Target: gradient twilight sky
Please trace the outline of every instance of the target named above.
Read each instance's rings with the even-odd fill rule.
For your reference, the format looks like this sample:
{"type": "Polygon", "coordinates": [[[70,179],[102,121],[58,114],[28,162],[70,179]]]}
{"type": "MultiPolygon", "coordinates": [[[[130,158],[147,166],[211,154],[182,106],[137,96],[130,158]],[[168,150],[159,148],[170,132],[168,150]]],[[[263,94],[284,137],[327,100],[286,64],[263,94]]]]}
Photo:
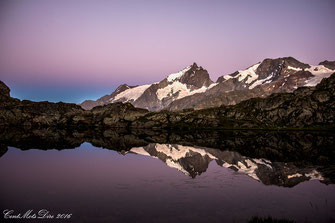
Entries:
{"type": "Polygon", "coordinates": [[[96,99],[111,92],[119,85],[125,83],[132,85],[156,82],[194,62],[208,70],[212,80],[216,81],[219,76],[243,69],[266,58],[292,56],[303,62],[316,64],[324,60],[335,60],[335,46],[334,42],[335,30],[335,0],[284,0],[280,1],[258,0],[251,1],[247,0],[223,1],[171,0],[167,1],[159,0],[82,1],[66,0],[0,0],[0,80],[4,81],[11,89],[11,95],[23,99],[73,102],[78,103],[86,99],[96,99]]]}

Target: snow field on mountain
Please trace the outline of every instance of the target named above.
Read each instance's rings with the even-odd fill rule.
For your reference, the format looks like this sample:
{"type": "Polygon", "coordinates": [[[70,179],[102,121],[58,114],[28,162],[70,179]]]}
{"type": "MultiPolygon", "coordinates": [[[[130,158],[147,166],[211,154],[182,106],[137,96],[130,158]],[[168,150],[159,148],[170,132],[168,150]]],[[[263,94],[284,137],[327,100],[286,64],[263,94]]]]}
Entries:
{"type": "Polygon", "coordinates": [[[168,81],[171,82],[178,78],[179,78],[184,75],[187,71],[191,69],[191,66],[187,66],[187,67],[180,71],[176,73],[170,74],[167,78],[168,81]]]}
{"type": "Polygon", "coordinates": [[[131,101],[135,101],[137,99],[143,94],[145,90],[151,86],[151,84],[147,84],[149,85],[143,85],[128,89],[115,96],[115,98],[110,102],[115,102],[121,99],[125,99],[125,102],[131,101]]]}
{"type": "Polygon", "coordinates": [[[217,83],[214,83],[212,84],[208,87],[204,86],[198,89],[193,90],[193,91],[187,87],[187,85],[182,83],[178,81],[176,81],[169,85],[164,88],[160,89],[157,90],[157,97],[159,100],[163,100],[162,99],[173,95],[179,92],[178,96],[175,98],[178,99],[188,96],[198,93],[202,93],[213,87],[217,85],[217,83]]]}

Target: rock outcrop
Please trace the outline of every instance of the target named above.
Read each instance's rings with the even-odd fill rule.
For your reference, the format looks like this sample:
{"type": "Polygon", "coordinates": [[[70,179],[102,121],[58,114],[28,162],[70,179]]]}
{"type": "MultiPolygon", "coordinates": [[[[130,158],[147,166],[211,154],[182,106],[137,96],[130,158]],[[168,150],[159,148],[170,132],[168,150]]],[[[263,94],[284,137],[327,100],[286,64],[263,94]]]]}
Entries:
{"type": "Polygon", "coordinates": [[[8,86],[6,85],[1,81],[0,82],[0,101],[4,101],[9,99],[10,95],[10,90],[8,86]]]}
{"type": "Polygon", "coordinates": [[[322,65],[329,69],[334,70],[335,70],[335,61],[330,61],[326,60],[324,61],[319,63],[319,65],[322,65]]]}
{"type": "Polygon", "coordinates": [[[60,103],[42,102],[34,102],[26,100],[21,101],[17,99],[10,97],[9,92],[9,88],[2,82],[0,82],[0,125],[25,126],[42,126],[67,125],[70,118],[72,116],[76,113],[83,111],[81,107],[75,104],[66,103],[58,102],[60,103]]]}

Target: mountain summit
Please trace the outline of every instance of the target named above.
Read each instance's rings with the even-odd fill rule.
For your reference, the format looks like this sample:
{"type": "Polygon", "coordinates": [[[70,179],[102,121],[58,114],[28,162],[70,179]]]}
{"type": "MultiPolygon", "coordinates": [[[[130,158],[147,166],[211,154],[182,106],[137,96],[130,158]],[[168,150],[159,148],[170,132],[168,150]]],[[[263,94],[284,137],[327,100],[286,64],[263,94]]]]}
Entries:
{"type": "Polygon", "coordinates": [[[233,105],[248,99],[258,97],[267,97],[273,93],[292,92],[299,87],[304,86],[315,86],[324,78],[329,77],[334,71],[335,62],[325,61],[316,66],[303,63],[292,57],[283,57],[285,58],[268,59],[270,58],[265,59],[261,62],[255,64],[244,70],[239,70],[231,74],[221,76],[218,79],[215,86],[202,93],[183,98],[173,102],[168,106],[167,110],[179,110],[191,108],[198,109],[221,106],[222,105],[233,105]]]}
{"type": "Polygon", "coordinates": [[[182,83],[190,86],[194,86],[194,88],[197,88],[206,87],[210,86],[213,82],[210,78],[208,72],[201,67],[202,66],[198,67],[196,63],[192,63],[194,64],[191,66],[186,67],[185,69],[181,71],[176,74],[172,74],[167,78],[169,82],[176,80],[177,80],[182,83]]]}
{"type": "Polygon", "coordinates": [[[120,85],[112,94],[104,96],[96,101],[88,100],[83,102],[81,105],[84,109],[90,109],[96,106],[110,103],[121,102],[131,102],[135,107],[145,108],[154,111],[161,110],[165,108],[173,101],[198,93],[204,92],[215,85],[209,76],[208,71],[194,63],[175,73],[169,74],[166,78],[159,82],[152,84],[136,86],[120,85]]]}
{"type": "Polygon", "coordinates": [[[286,92],[291,92],[302,86],[314,86],[320,82],[323,78],[328,77],[335,71],[335,61],[323,61],[318,66],[313,66],[299,61],[292,57],[284,57],[273,59],[266,58],[261,62],[255,64],[244,70],[239,70],[231,74],[221,76],[215,83],[211,80],[207,71],[203,68],[195,63],[175,73],[170,74],[166,78],[159,82],[151,84],[136,86],[120,85],[112,94],[104,96],[96,101],[89,100],[82,102],[81,107],[85,109],[90,109],[96,106],[101,105],[118,102],[131,102],[135,107],[144,108],[153,111],[157,111],[165,109],[172,110],[179,110],[191,108],[199,109],[224,105],[232,105],[244,100],[255,97],[265,97],[273,93],[286,92]]]}

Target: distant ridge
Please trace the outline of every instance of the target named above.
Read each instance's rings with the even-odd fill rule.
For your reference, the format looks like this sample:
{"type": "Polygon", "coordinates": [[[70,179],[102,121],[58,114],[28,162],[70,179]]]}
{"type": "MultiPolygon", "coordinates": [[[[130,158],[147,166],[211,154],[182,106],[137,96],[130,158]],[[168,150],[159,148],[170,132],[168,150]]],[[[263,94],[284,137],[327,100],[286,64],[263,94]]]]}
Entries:
{"type": "Polygon", "coordinates": [[[120,85],[112,94],[106,95],[95,101],[91,100],[87,100],[80,104],[82,108],[89,110],[96,106],[118,102],[128,102],[132,104],[136,107],[147,109],[151,111],[167,110],[200,109],[225,105],[233,105],[250,98],[259,97],[265,97],[273,93],[286,92],[292,92],[299,87],[304,86],[314,86],[319,83],[322,79],[330,76],[335,70],[335,61],[324,61],[315,66],[300,62],[292,57],[285,57],[273,59],[265,59],[261,62],[255,64],[244,70],[240,70],[233,73],[219,77],[216,82],[211,81],[208,71],[194,63],[186,67],[178,72],[168,75],[168,77],[157,83],[137,86],[120,85]]]}

